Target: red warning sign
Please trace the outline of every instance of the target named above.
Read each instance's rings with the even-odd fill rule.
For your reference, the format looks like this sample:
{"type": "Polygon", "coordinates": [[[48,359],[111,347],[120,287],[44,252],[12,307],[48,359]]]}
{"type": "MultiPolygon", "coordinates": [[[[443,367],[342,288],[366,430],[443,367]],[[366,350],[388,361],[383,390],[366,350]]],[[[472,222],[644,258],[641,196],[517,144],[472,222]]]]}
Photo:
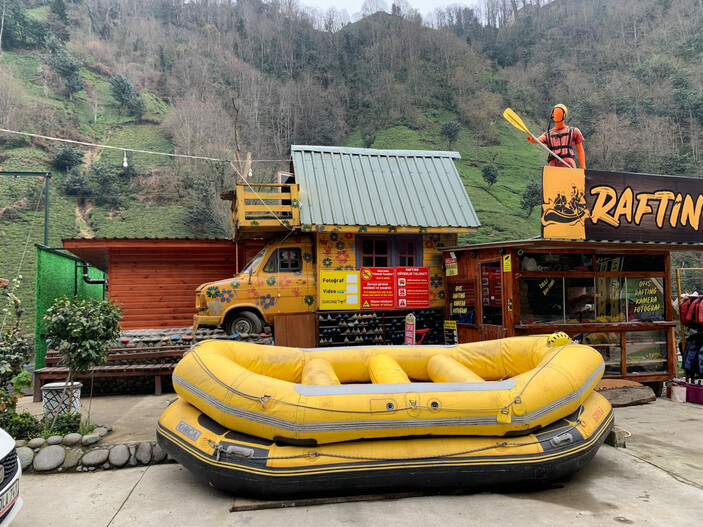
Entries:
{"type": "Polygon", "coordinates": [[[395,270],[395,282],[398,308],[425,308],[430,306],[430,295],[429,268],[425,267],[397,267],[395,270]]]}
{"type": "Polygon", "coordinates": [[[360,269],[361,309],[392,309],[395,307],[394,268],[366,267],[360,269]]]}

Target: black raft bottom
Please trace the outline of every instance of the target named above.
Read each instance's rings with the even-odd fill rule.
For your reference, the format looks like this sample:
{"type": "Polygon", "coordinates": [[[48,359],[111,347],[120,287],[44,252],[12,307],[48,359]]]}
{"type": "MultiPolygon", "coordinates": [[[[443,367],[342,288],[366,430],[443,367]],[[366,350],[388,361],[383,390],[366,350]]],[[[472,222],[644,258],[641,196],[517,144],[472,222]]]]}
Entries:
{"type": "MultiPolygon", "coordinates": [[[[561,481],[582,468],[594,457],[613,425],[612,410],[592,436],[584,439],[577,433],[578,439],[564,447],[546,448],[544,453],[518,456],[513,460],[509,455],[465,459],[466,465],[455,459],[394,462],[341,463],[330,466],[306,467],[278,469],[266,467],[264,461],[246,459],[236,460],[229,457],[221,463],[184,443],[169,431],[159,426],[157,432],[158,443],[165,451],[199,478],[208,482],[213,486],[237,496],[265,500],[407,492],[423,494],[447,494],[489,491],[511,492],[543,488],[561,481]]],[[[546,428],[540,435],[543,446],[549,445],[546,428]]],[[[267,451],[257,448],[257,456],[267,451]]]]}

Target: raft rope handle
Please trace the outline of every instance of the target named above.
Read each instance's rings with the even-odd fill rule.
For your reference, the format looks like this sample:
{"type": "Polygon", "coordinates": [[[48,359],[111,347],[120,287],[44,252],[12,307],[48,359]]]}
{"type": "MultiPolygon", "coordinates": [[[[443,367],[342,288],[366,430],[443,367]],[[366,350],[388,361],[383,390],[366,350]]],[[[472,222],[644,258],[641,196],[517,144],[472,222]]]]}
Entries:
{"type": "MultiPolygon", "coordinates": [[[[190,352],[201,367],[210,378],[225,389],[234,394],[246,399],[259,402],[265,410],[266,409],[265,402],[275,402],[286,405],[301,408],[319,411],[324,411],[333,413],[356,414],[384,414],[407,410],[425,409],[435,411],[438,409],[430,406],[420,405],[393,408],[393,409],[370,410],[366,411],[358,410],[346,410],[318,407],[277,399],[269,395],[257,396],[247,394],[239,391],[226,384],[216,377],[206,365],[202,361],[197,352],[194,348],[190,352]]],[[[514,402],[511,402],[501,407],[487,408],[443,408],[442,410],[449,412],[494,412],[499,411],[510,406],[514,402]]]]}
{"type": "MultiPolygon", "coordinates": [[[[421,460],[442,459],[457,456],[471,454],[498,448],[507,447],[515,447],[530,446],[540,444],[550,440],[538,440],[534,441],[521,443],[513,443],[506,441],[480,448],[430,456],[400,457],[382,457],[360,456],[326,453],[314,450],[305,453],[286,456],[247,456],[247,459],[262,461],[325,457],[342,459],[376,461],[406,461],[421,460]]],[[[572,431],[582,424],[581,417],[584,410],[582,405],[575,422],[555,437],[559,437],[572,431]]],[[[208,440],[209,445],[214,448],[217,453],[217,461],[220,461],[220,455],[225,449],[222,445],[211,440],[208,440]]]]}
{"type": "MultiPolygon", "coordinates": [[[[438,409],[429,406],[421,405],[411,402],[410,406],[389,409],[362,411],[356,410],[345,410],[316,407],[277,399],[269,395],[257,396],[246,394],[235,389],[218,379],[212,372],[203,362],[199,356],[198,352],[193,348],[190,352],[201,367],[210,378],[227,390],[246,399],[258,401],[264,410],[267,410],[266,402],[276,402],[290,406],[319,411],[325,411],[333,413],[358,414],[381,414],[409,410],[424,409],[433,411],[438,409]]],[[[519,393],[509,402],[501,407],[493,408],[442,408],[447,412],[496,412],[507,413],[507,409],[514,404],[521,404],[521,397],[529,385],[543,369],[565,349],[566,345],[557,348],[550,348],[557,350],[552,357],[538,368],[519,393]]],[[[523,362],[528,359],[526,357],[523,362]]],[[[505,380],[504,376],[501,380],[505,380]]]]}

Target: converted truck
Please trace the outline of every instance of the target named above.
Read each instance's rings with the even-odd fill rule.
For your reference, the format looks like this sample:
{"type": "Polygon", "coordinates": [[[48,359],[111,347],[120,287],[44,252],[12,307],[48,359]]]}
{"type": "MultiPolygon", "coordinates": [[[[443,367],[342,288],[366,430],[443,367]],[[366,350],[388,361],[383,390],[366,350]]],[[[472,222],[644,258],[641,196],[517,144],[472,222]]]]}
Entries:
{"type": "MultiPolygon", "coordinates": [[[[292,146],[291,173],[278,173],[278,183],[268,184],[243,183],[220,197],[231,201],[233,238],[238,248],[250,240],[263,238],[268,241],[262,250],[231,278],[206,283],[197,288],[194,327],[219,326],[229,333],[259,333],[266,324],[276,327],[276,317],[316,313],[318,344],[330,345],[364,341],[389,341],[387,328],[392,314],[400,316],[410,311],[424,311],[441,323],[445,301],[445,282],[442,249],[458,245],[458,234],[475,231],[479,223],[453,161],[459,157],[456,152],[392,151],[331,147],[292,146]],[[372,337],[320,326],[331,326],[333,317],[355,316],[365,316],[363,325],[376,324],[372,337]],[[426,286],[426,290],[411,291],[412,280],[426,286]],[[414,292],[422,297],[414,303],[410,297],[414,292]],[[390,279],[397,280],[391,289],[390,279]]],[[[299,320],[309,325],[310,317],[299,320]]]]}

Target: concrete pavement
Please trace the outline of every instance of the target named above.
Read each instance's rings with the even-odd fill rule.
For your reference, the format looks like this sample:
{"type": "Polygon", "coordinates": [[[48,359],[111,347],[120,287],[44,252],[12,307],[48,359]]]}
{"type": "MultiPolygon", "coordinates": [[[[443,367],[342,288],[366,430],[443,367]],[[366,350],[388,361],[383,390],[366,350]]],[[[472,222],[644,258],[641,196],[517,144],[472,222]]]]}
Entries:
{"type": "MultiPolygon", "coordinates": [[[[697,447],[703,423],[703,406],[660,399],[648,405],[616,409],[616,424],[632,433],[625,450],[604,446],[590,465],[559,487],[524,493],[418,497],[405,499],[229,513],[233,498],[198,481],[186,470],[175,464],[85,474],[23,475],[21,491],[25,504],[12,526],[133,526],[154,524],[181,525],[229,525],[307,527],[314,525],[414,526],[489,525],[499,524],[600,526],[604,524],[685,526],[700,525],[703,518],[703,452],[697,447]]],[[[146,403],[135,400],[133,406],[162,404],[151,396],[146,403]]]]}

